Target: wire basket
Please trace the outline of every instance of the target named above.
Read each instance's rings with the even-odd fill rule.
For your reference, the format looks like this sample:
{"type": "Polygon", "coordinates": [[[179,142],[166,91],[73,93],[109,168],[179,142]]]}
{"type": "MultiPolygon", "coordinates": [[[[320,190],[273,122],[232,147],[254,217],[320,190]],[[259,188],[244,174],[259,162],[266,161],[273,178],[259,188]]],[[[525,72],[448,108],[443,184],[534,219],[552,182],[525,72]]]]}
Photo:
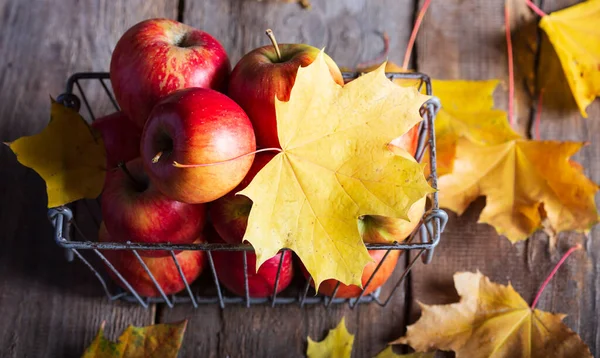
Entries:
{"type": "MultiPolygon", "coordinates": [[[[99,200],[80,200],[82,206],[76,203],[49,209],[48,216],[54,228],[54,241],[65,250],[67,261],[73,261],[77,256],[97,277],[109,300],[122,300],[137,303],[145,307],[153,303],[164,303],[170,307],[182,303],[191,303],[195,308],[202,304],[217,304],[222,308],[229,304],[242,304],[248,307],[257,304],[268,304],[272,306],[286,304],[296,304],[300,305],[323,304],[328,307],[332,304],[347,303],[352,309],[361,303],[375,303],[381,306],[386,306],[410,273],[413,266],[421,258],[425,265],[430,262],[447,220],[447,214],[439,208],[437,191],[429,195],[428,205],[418,225],[406,240],[389,244],[365,244],[368,250],[387,250],[357,298],[335,298],[340,282],[336,285],[330,297],[317,294],[312,287],[310,276],[306,281],[295,278],[290,287],[278,294],[277,289],[279,284],[283,258],[279,262],[272,296],[267,298],[253,298],[249,295],[247,265],[247,252],[254,250],[250,245],[242,244],[237,245],[213,243],[191,244],[176,244],[106,243],[88,239],[75,219],[80,209],[85,209],[99,228],[99,200]],[[131,250],[159,292],[161,297],[144,297],[139,294],[103,254],[100,250],[131,250]],[[166,295],[152,273],[139,255],[138,250],[168,250],[186,289],[176,295],[166,295]],[[243,251],[245,295],[241,297],[228,294],[220,285],[212,254],[216,251],[243,251]],[[416,254],[408,259],[406,267],[396,282],[389,280],[385,285],[393,285],[387,297],[380,297],[381,287],[365,296],[365,291],[392,250],[402,250],[400,255],[404,255],[413,250],[416,254]],[[180,250],[200,250],[206,253],[210,274],[204,274],[193,284],[187,282],[174,251],[180,250]],[[118,287],[106,275],[106,270],[96,268],[103,265],[120,279],[127,290],[118,287]]],[[[83,72],[74,74],[68,79],[65,92],[57,97],[57,101],[79,111],[82,100],[86,110],[82,115],[89,121],[95,121],[97,109],[93,109],[85,92],[94,91],[94,96],[104,93],[104,111],[120,110],[110,87],[109,72],[83,72]]],[[[437,190],[436,157],[434,120],[440,105],[438,98],[433,97],[421,107],[420,115],[424,118],[420,125],[416,160],[421,163],[426,151],[429,155],[430,169],[429,184],[437,190]]],[[[427,94],[432,95],[431,81],[428,76],[420,73],[390,73],[385,74],[390,80],[403,79],[419,81],[419,91],[424,86],[427,94]]],[[[361,73],[343,72],[344,79],[348,81],[358,77],[361,73]]]]}

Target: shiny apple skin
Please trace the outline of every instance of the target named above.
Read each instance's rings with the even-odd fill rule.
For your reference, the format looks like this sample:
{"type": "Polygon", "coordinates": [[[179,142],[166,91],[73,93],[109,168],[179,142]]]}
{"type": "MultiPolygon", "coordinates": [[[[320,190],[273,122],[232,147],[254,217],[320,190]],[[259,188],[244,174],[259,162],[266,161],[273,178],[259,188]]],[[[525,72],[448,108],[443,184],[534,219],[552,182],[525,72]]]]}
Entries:
{"type": "Polygon", "coordinates": [[[250,183],[258,172],[276,155],[270,152],[262,152],[256,154],[252,165],[246,176],[236,188],[224,196],[208,204],[208,209],[210,218],[215,229],[221,238],[226,242],[232,244],[240,244],[245,233],[247,226],[248,216],[252,206],[252,202],[247,196],[235,194],[246,188],[250,183]]]}
{"type": "MultiPolygon", "coordinates": [[[[206,210],[204,204],[186,204],[169,198],[162,194],[149,180],[143,169],[141,157],[127,163],[126,167],[136,180],[147,188],[141,192],[128,176],[120,169],[112,170],[107,172],[105,185],[101,200],[102,215],[106,226],[115,241],[122,242],[157,243],[188,244],[193,242],[201,235],[206,219],[206,210]]],[[[140,250],[140,254],[144,256],[169,256],[170,252],[163,250],[140,250]]]]}
{"type": "MultiPolygon", "coordinates": [[[[401,250],[391,250],[390,252],[365,291],[364,296],[370,294],[385,283],[394,272],[401,250]]],[[[375,261],[367,264],[364,269],[361,279],[362,286],[364,288],[367,282],[386,253],[386,250],[368,250],[369,254],[375,261]]],[[[340,284],[335,296],[335,298],[357,298],[361,294],[362,289],[355,285],[350,285],[340,284]]],[[[338,281],[330,279],[322,282],[319,287],[319,293],[326,296],[332,296],[338,281]]],[[[303,265],[301,265],[302,271],[306,279],[311,276],[303,265]]],[[[310,283],[314,288],[314,280],[310,283]]]]}
{"type": "Polygon", "coordinates": [[[131,160],[140,156],[139,151],[140,142],[142,130],[138,127],[121,111],[96,119],[91,125],[94,129],[101,133],[106,153],[106,164],[108,170],[115,168],[119,162],[126,162],[131,160]]]}
{"type": "MultiPolygon", "coordinates": [[[[292,281],[294,273],[292,252],[288,251],[281,252],[264,262],[257,271],[256,268],[256,257],[255,253],[247,250],[246,254],[249,296],[253,298],[260,298],[271,297],[275,291],[275,284],[279,265],[282,259],[280,276],[277,288],[277,293],[279,293],[287,288],[292,281]]],[[[240,251],[212,251],[212,255],[219,282],[235,295],[241,296],[245,296],[245,286],[243,257],[244,253],[240,251]]],[[[205,234],[209,242],[224,243],[213,228],[207,227],[205,234]]]]}
{"type": "MultiPolygon", "coordinates": [[[[272,147],[281,148],[277,132],[277,125],[275,109],[275,97],[282,101],[288,101],[296,76],[299,67],[305,67],[312,63],[319,53],[320,49],[304,44],[279,44],[282,60],[278,60],[274,46],[266,46],[255,49],[247,54],[237,63],[230,76],[228,88],[228,95],[240,105],[248,115],[255,129],[258,148],[264,148],[272,147]]],[[[338,67],[330,57],[325,54],[325,58],[331,74],[335,82],[341,86],[345,83],[338,67]]]]}
{"type": "Polygon", "coordinates": [[[153,110],[142,134],[140,151],[145,168],[153,184],[165,195],[179,201],[189,203],[206,203],[220,198],[236,187],[245,177],[253,162],[254,154],[216,165],[191,168],[180,168],[173,165],[174,161],[183,164],[206,164],[226,161],[256,151],[253,127],[245,112],[231,99],[216,91],[203,88],[190,88],[176,91],[158,103],[153,110]],[[153,159],[159,151],[163,153],[157,162],[153,164],[153,159]]]}
{"type": "Polygon", "coordinates": [[[161,98],[178,89],[193,87],[205,87],[225,91],[231,66],[224,48],[217,40],[207,33],[179,22],[168,19],[158,18],[143,21],[128,29],[118,41],[111,58],[110,67],[110,78],[116,99],[122,110],[142,129],[153,107],[161,98]]]}
{"type": "MultiPolygon", "coordinates": [[[[160,293],[132,251],[122,250],[102,250],[102,253],[127,281],[141,296],[148,297],[159,297],[160,293]]],[[[174,294],[185,289],[185,284],[181,277],[172,257],[142,257],[142,259],[152,273],[158,283],[167,295],[174,294]]],[[[176,256],[178,262],[189,285],[199,277],[205,267],[206,257],[203,251],[195,250],[181,251],[176,256]]],[[[101,224],[99,232],[99,242],[114,242],[103,223],[101,224]]],[[[127,288],[108,266],[107,271],[116,284],[126,290],[127,288]]],[[[193,243],[203,243],[204,239],[201,235],[193,243]]]]}

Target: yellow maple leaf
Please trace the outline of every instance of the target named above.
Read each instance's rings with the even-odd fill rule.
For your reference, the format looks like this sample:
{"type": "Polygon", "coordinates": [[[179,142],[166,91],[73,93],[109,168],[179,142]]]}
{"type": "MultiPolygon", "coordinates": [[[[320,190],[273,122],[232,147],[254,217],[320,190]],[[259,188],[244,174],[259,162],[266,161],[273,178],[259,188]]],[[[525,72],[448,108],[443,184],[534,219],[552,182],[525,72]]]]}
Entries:
{"type": "Polygon", "coordinates": [[[387,348],[378,354],[373,358],[434,358],[435,356],[435,352],[420,352],[405,354],[397,354],[393,352],[393,350],[392,346],[388,346],[387,348]]]}
{"type": "Polygon", "coordinates": [[[159,324],[143,327],[130,326],[122,333],[117,342],[112,342],[106,339],[104,335],[104,322],[101,326],[98,333],[93,341],[83,354],[82,358],[161,358],[177,357],[181,346],[187,323],[187,320],[182,322],[171,324],[159,324]]]}
{"type": "Polygon", "coordinates": [[[57,207],[84,198],[97,198],[102,191],[105,175],[105,152],[101,137],[94,134],[92,130],[82,117],[75,111],[52,100],[50,122],[44,130],[36,135],[20,138],[10,144],[10,148],[15,154],[19,162],[37,172],[46,182],[48,201],[48,207],[57,207]]]}
{"type": "Polygon", "coordinates": [[[587,178],[579,167],[568,160],[582,147],[584,143],[570,142],[519,140],[514,140],[496,145],[482,146],[463,139],[458,141],[456,160],[453,173],[440,177],[438,184],[440,192],[440,205],[462,214],[471,202],[480,196],[486,196],[486,206],[480,215],[479,222],[487,223],[495,227],[499,234],[505,235],[512,243],[525,239],[540,227],[545,218],[554,232],[571,230],[586,231],[599,220],[594,198],[598,186],[587,178]]]}
{"type": "Polygon", "coordinates": [[[569,329],[562,321],[566,315],[549,313],[536,309],[532,310],[510,284],[506,286],[494,283],[481,273],[462,272],[454,274],[454,281],[456,289],[461,298],[458,303],[443,305],[427,305],[419,303],[422,311],[420,320],[408,327],[406,336],[400,338],[392,344],[408,344],[418,351],[428,351],[434,349],[455,351],[457,358],[464,357],[472,358],[485,357],[537,357],[541,358],[554,357],[592,357],[589,349],[576,333],[569,329]]]}
{"type": "Polygon", "coordinates": [[[447,174],[452,171],[456,154],[456,145],[459,138],[467,138],[471,141],[483,145],[489,145],[498,144],[521,137],[508,125],[506,112],[491,108],[494,106],[493,93],[499,80],[474,81],[452,80],[433,80],[432,85],[435,95],[439,98],[442,105],[436,117],[435,124],[437,160],[437,171],[440,176],[447,174]]]}
{"type": "Polygon", "coordinates": [[[363,76],[342,87],[333,82],[322,52],[310,66],[299,68],[288,102],[276,101],[278,133],[282,149],[256,176],[247,188],[240,192],[253,201],[244,238],[252,244],[257,254],[257,267],[283,248],[290,248],[298,255],[318,286],[325,279],[335,279],[347,285],[361,285],[361,277],[365,265],[372,261],[358,231],[357,219],[362,215],[378,215],[408,219],[408,212],[412,205],[433,189],[427,184],[421,165],[389,151],[386,144],[406,132],[421,119],[418,110],[429,97],[418,93],[416,89],[397,86],[385,77],[384,67],[363,76]]]}
{"type": "Polygon", "coordinates": [[[343,317],[338,325],[335,329],[329,330],[327,337],[323,341],[317,342],[313,341],[309,336],[308,339],[307,358],[350,358],[354,341],[354,335],[349,333],[345,325],[345,317],[343,317]]]}
{"type": "Polygon", "coordinates": [[[600,93],[600,28],[596,22],[600,16],[600,0],[589,0],[545,16],[541,20],[539,26],[545,31],[559,58],[571,91],[583,117],[587,117],[586,108],[600,93]]]}

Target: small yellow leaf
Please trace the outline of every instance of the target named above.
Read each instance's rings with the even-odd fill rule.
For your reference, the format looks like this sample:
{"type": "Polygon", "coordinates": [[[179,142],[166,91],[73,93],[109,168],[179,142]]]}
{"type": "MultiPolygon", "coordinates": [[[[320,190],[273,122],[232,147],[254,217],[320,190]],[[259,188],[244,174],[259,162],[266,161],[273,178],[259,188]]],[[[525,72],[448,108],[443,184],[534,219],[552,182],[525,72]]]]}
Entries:
{"type": "Polygon", "coordinates": [[[589,0],[545,16],[541,20],[539,26],[545,31],[559,58],[569,86],[582,115],[587,118],[586,108],[600,93],[600,28],[597,22],[600,17],[600,0],[589,0]]]}
{"type": "Polygon", "coordinates": [[[84,198],[97,198],[100,194],[103,186],[105,174],[105,153],[101,137],[93,133],[91,128],[77,112],[56,102],[52,101],[50,122],[44,130],[38,134],[20,138],[10,144],[10,148],[15,154],[20,163],[35,170],[46,182],[48,201],[48,207],[57,207],[84,198]]]}
{"type": "Polygon", "coordinates": [[[478,221],[494,226],[499,234],[505,235],[510,241],[515,242],[525,239],[542,225],[542,221],[546,218],[553,231],[558,232],[571,230],[586,231],[599,220],[594,198],[598,186],[587,178],[578,167],[573,165],[568,159],[582,147],[583,143],[550,141],[514,140],[495,145],[484,146],[473,143],[465,138],[458,141],[454,171],[447,175],[440,177],[438,184],[440,192],[440,205],[460,214],[479,196],[486,196],[486,205],[478,221]]]}
{"type": "Polygon", "coordinates": [[[82,358],[176,358],[181,346],[187,323],[187,320],[182,322],[171,324],[159,324],[143,327],[139,327],[129,326],[121,335],[116,343],[108,340],[104,336],[104,322],[97,335],[93,341],[83,354],[82,358]]]}
{"type": "Polygon", "coordinates": [[[321,53],[310,66],[300,68],[288,102],[276,101],[278,133],[282,149],[256,176],[247,188],[240,192],[253,201],[244,238],[252,244],[257,254],[257,267],[283,248],[292,249],[300,258],[314,280],[317,288],[325,279],[335,279],[347,285],[361,285],[361,277],[365,265],[372,261],[360,236],[356,220],[362,215],[376,215],[408,219],[407,213],[414,203],[433,190],[427,183],[422,168],[419,164],[390,152],[386,147],[391,140],[405,133],[421,120],[419,109],[428,98],[413,88],[397,86],[386,78],[383,66],[341,87],[334,82],[321,53]]]}
{"type": "Polygon", "coordinates": [[[420,304],[422,310],[421,317],[416,323],[408,327],[407,334],[397,340],[392,344],[408,344],[418,351],[429,351],[433,349],[455,351],[457,358],[464,357],[472,358],[487,357],[509,358],[518,357],[537,358],[558,357],[592,357],[589,349],[577,334],[561,322],[565,316],[561,314],[553,314],[536,309],[532,310],[510,284],[506,286],[494,283],[480,273],[461,272],[454,275],[455,286],[460,297],[460,302],[446,305],[430,305],[420,304]]]}
{"type": "Polygon", "coordinates": [[[327,336],[323,341],[317,342],[313,341],[309,336],[308,339],[307,358],[350,358],[354,341],[354,335],[349,333],[345,325],[345,320],[344,316],[338,325],[335,329],[330,330],[327,336]]]}
{"type": "Polygon", "coordinates": [[[435,356],[435,352],[420,352],[405,354],[397,354],[393,352],[393,350],[392,346],[388,346],[386,349],[381,352],[376,356],[373,358],[434,358],[435,356]]]}

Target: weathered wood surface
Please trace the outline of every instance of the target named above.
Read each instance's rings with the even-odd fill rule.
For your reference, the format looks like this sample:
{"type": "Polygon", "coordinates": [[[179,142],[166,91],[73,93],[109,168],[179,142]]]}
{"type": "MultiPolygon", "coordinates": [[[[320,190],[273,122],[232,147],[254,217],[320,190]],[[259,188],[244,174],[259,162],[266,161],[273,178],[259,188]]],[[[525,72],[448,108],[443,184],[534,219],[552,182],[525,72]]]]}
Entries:
{"type": "MultiPolygon", "coordinates": [[[[549,249],[547,234],[537,233],[527,241],[512,245],[506,238],[497,236],[494,229],[488,225],[475,223],[486,202],[481,198],[460,217],[452,214],[433,263],[427,266],[419,266],[414,270],[412,296],[427,304],[456,302],[457,298],[452,279],[453,272],[479,270],[493,280],[505,284],[509,281],[525,299],[531,303],[542,282],[564,252],[577,243],[582,243],[586,252],[576,252],[560,270],[543,295],[538,305],[539,309],[568,314],[565,323],[579,334],[596,355],[600,349],[599,320],[595,311],[600,298],[598,291],[598,231],[593,229],[588,238],[580,234],[559,234],[556,251],[549,249]]],[[[507,110],[507,59],[504,35],[503,1],[486,2],[446,1],[432,5],[417,40],[418,70],[440,79],[464,79],[480,80],[498,78],[504,81],[499,90],[497,107],[507,110]]],[[[541,122],[541,139],[587,141],[591,143],[574,158],[586,167],[586,175],[596,182],[600,182],[600,138],[599,134],[600,104],[598,100],[588,108],[589,118],[583,120],[576,108],[559,112],[553,110],[551,100],[547,99],[541,122]]],[[[520,108],[517,119],[521,128],[528,123],[531,100],[518,80],[516,106],[520,108]]],[[[578,1],[544,1],[543,11],[549,12],[569,6],[578,1]]],[[[411,321],[418,319],[418,308],[414,307],[411,321]]]]}
{"type": "MultiPolygon", "coordinates": [[[[102,321],[106,321],[109,333],[112,337],[130,324],[149,324],[155,321],[155,307],[145,309],[131,305],[108,302],[94,276],[80,263],[69,264],[61,251],[52,241],[51,225],[47,219],[44,182],[35,172],[18,164],[12,152],[6,146],[0,146],[0,357],[78,357],[93,338],[102,321]]],[[[45,1],[27,2],[11,1],[0,1],[0,141],[8,141],[40,131],[48,123],[50,104],[49,95],[56,96],[63,90],[67,76],[76,71],[107,69],[113,46],[123,31],[140,20],[153,16],[177,16],[171,1],[45,1]]]]}
{"type": "MultiPolygon", "coordinates": [[[[216,307],[191,308],[183,305],[170,310],[162,305],[146,310],[133,305],[107,302],[94,278],[81,264],[68,264],[51,240],[44,199],[44,183],[34,172],[19,165],[8,148],[0,148],[0,242],[0,357],[79,356],[104,319],[112,336],[129,324],[145,324],[190,319],[181,356],[236,357],[302,356],[306,348],[306,335],[319,340],[345,316],[350,331],[357,333],[354,357],[372,357],[389,341],[403,334],[405,325],[419,318],[414,299],[429,303],[447,303],[456,300],[451,274],[457,271],[479,269],[495,281],[510,282],[530,302],[546,274],[568,247],[582,241],[586,250],[573,255],[548,288],[539,304],[540,309],[569,314],[565,322],[580,334],[596,355],[600,348],[600,336],[596,313],[599,299],[596,287],[600,284],[597,229],[585,240],[582,235],[561,235],[557,250],[550,252],[546,235],[539,233],[527,242],[512,245],[488,226],[475,223],[485,201],[480,199],[460,219],[453,215],[431,266],[416,265],[408,294],[400,293],[386,309],[364,305],[354,311],[338,306],[327,311],[321,306],[302,309],[295,306],[242,308],[229,306],[224,312],[216,307]]],[[[305,42],[325,49],[342,66],[351,67],[377,56],[383,49],[381,34],[385,31],[390,37],[390,60],[401,63],[415,12],[415,1],[313,0],[313,10],[307,11],[294,4],[263,3],[252,0],[186,0],[180,14],[176,1],[76,1],[23,3],[17,0],[0,1],[0,116],[0,140],[7,141],[38,132],[47,122],[49,106],[48,96],[59,94],[69,73],[86,70],[107,70],[112,48],[123,31],[139,20],[154,16],[183,17],[184,22],[205,29],[222,41],[234,64],[246,51],[268,43],[263,30],[273,28],[280,42],[305,42]]],[[[417,40],[415,68],[438,79],[507,79],[503,18],[504,0],[468,1],[434,1],[417,40]]],[[[588,140],[590,144],[577,157],[593,180],[600,182],[598,119],[600,115],[600,105],[597,101],[589,110],[590,119],[582,120],[575,109],[558,113],[549,106],[544,110],[541,131],[542,139],[588,140]]],[[[531,101],[519,82],[517,105],[519,129],[527,124],[531,101]]],[[[546,0],[543,9],[550,12],[577,1],[546,0]]],[[[506,85],[497,91],[497,107],[507,109],[506,85]]]]}

